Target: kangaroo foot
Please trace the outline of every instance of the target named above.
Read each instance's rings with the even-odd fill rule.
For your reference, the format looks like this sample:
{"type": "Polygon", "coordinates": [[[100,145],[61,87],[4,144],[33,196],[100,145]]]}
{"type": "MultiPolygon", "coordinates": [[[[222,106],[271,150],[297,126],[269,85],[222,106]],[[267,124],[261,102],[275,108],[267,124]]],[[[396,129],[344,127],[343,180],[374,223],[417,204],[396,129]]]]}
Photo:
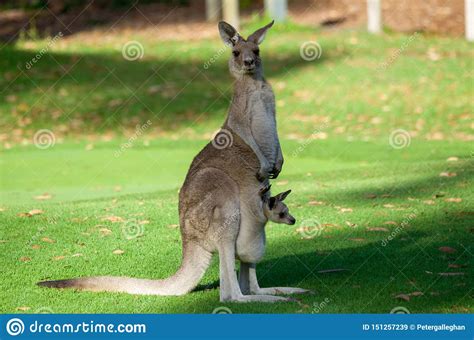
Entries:
{"type": "Polygon", "coordinates": [[[221,302],[237,302],[241,303],[252,302],[262,302],[269,303],[282,302],[286,302],[295,301],[291,298],[278,296],[268,295],[239,295],[241,296],[232,297],[223,301],[221,298],[221,302]]]}
{"type": "Polygon", "coordinates": [[[259,288],[253,291],[252,290],[252,294],[263,295],[279,295],[298,294],[303,294],[308,293],[313,294],[315,293],[310,290],[293,287],[273,287],[269,288],[259,288]]]}

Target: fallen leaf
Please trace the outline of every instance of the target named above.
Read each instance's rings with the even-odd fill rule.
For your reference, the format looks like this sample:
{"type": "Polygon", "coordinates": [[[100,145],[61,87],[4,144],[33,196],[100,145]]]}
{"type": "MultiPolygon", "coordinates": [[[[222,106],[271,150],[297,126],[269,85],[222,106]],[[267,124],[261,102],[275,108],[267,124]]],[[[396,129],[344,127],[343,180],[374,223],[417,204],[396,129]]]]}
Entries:
{"type": "Polygon", "coordinates": [[[31,258],[29,257],[23,256],[22,258],[21,256],[19,260],[22,262],[27,262],[31,260],[31,258]]]}
{"type": "Polygon", "coordinates": [[[454,264],[448,264],[448,267],[451,268],[462,268],[466,267],[466,265],[454,264]]]}
{"type": "Polygon", "coordinates": [[[110,216],[102,218],[102,221],[108,221],[114,223],[120,222],[124,222],[124,219],[122,217],[114,216],[110,216]]]}
{"type": "Polygon", "coordinates": [[[453,177],[457,176],[457,173],[453,172],[442,172],[438,175],[441,177],[453,177]]]}
{"type": "Polygon", "coordinates": [[[425,295],[421,292],[417,291],[410,293],[410,296],[420,296],[425,295]]]}
{"type": "Polygon", "coordinates": [[[99,231],[102,236],[107,236],[113,233],[112,232],[110,229],[106,228],[100,228],[99,231]]]}
{"type": "Polygon", "coordinates": [[[276,182],[276,185],[281,186],[288,184],[288,180],[284,180],[276,182]]]}
{"type": "Polygon", "coordinates": [[[462,198],[446,198],[445,201],[448,202],[453,202],[457,203],[462,202],[462,198]]]}
{"type": "Polygon", "coordinates": [[[439,251],[446,253],[455,253],[457,250],[451,247],[445,246],[441,246],[443,247],[438,247],[439,251]]]}
{"type": "Polygon", "coordinates": [[[41,246],[36,244],[33,244],[31,247],[32,249],[37,250],[41,248],[41,246]]]}
{"type": "Polygon", "coordinates": [[[349,221],[345,221],[345,224],[349,226],[350,227],[355,227],[358,225],[349,221]]]}
{"type": "Polygon", "coordinates": [[[320,205],[324,205],[325,203],[321,201],[312,201],[308,202],[308,205],[318,206],[320,205]]]}
{"type": "Polygon", "coordinates": [[[48,194],[49,193],[45,193],[41,195],[39,195],[34,197],[34,199],[39,200],[48,200],[52,198],[52,195],[48,194]]]}
{"type": "Polygon", "coordinates": [[[125,251],[124,251],[120,249],[117,249],[112,252],[112,253],[116,255],[120,255],[124,254],[125,251]]]}
{"type": "Polygon", "coordinates": [[[377,231],[388,232],[390,231],[386,228],[382,227],[367,227],[367,230],[370,231],[377,231]]]}
{"type": "Polygon", "coordinates": [[[60,255],[62,256],[56,256],[52,258],[52,259],[56,261],[62,260],[66,257],[64,256],[60,255]]]}
{"type": "Polygon", "coordinates": [[[321,270],[317,272],[321,274],[326,273],[331,273],[340,272],[349,271],[349,269],[337,268],[338,269],[333,269],[321,270]]]}
{"type": "Polygon", "coordinates": [[[428,205],[434,205],[435,203],[435,201],[431,200],[426,200],[422,202],[428,205]]]}
{"type": "Polygon", "coordinates": [[[455,162],[459,160],[459,158],[455,156],[451,156],[453,157],[450,157],[446,160],[449,162],[455,162]]]}
{"type": "Polygon", "coordinates": [[[139,221],[140,226],[141,225],[148,224],[151,222],[148,220],[141,220],[143,221],[139,221]]]}
{"type": "Polygon", "coordinates": [[[32,210],[28,211],[30,212],[22,213],[18,214],[18,216],[23,217],[30,217],[36,215],[42,214],[43,212],[42,210],[38,209],[34,209],[32,210]]]}
{"type": "Polygon", "coordinates": [[[441,272],[443,273],[438,273],[438,275],[443,276],[462,276],[466,274],[463,272],[441,272]]]}
{"type": "Polygon", "coordinates": [[[31,309],[31,307],[25,306],[20,306],[22,307],[17,307],[16,310],[21,311],[27,311],[31,309]]]}
{"type": "Polygon", "coordinates": [[[394,221],[387,221],[382,224],[389,225],[398,225],[398,223],[394,221]]]}
{"type": "Polygon", "coordinates": [[[419,291],[415,291],[415,292],[404,294],[399,294],[394,297],[397,298],[407,301],[410,301],[410,297],[415,296],[420,296],[424,295],[423,293],[419,291]]]}
{"type": "Polygon", "coordinates": [[[84,255],[81,253],[75,253],[77,254],[73,254],[72,257],[80,257],[84,255]]]}
{"type": "Polygon", "coordinates": [[[383,207],[388,208],[393,208],[396,207],[392,204],[384,204],[383,207]]]}
{"type": "Polygon", "coordinates": [[[399,294],[395,296],[395,298],[404,300],[406,301],[410,301],[410,296],[407,294],[399,294]]]}
{"type": "Polygon", "coordinates": [[[177,224],[171,224],[167,226],[170,228],[176,228],[180,226],[177,224]]]}
{"type": "Polygon", "coordinates": [[[342,208],[341,207],[340,212],[344,213],[348,212],[352,212],[354,210],[351,208],[342,208]]]}
{"type": "Polygon", "coordinates": [[[44,242],[51,243],[55,243],[56,241],[47,237],[44,237],[40,239],[44,242]]]}

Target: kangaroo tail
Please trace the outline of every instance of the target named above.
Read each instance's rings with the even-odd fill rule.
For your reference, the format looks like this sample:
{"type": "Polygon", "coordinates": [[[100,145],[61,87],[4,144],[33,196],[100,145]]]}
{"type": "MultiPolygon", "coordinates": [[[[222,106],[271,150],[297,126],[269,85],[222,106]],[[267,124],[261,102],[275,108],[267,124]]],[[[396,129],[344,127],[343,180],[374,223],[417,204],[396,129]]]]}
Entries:
{"type": "Polygon", "coordinates": [[[210,264],[212,254],[198,245],[190,242],[184,245],[182,263],[178,271],[172,276],[168,278],[160,280],[141,279],[124,277],[113,277],[109,276],[89,277],[51,281],[44,281],[36,283],[40,286],[55,288],[73,288],[82,290],[93,291],[126,292],[125,293],[144,295],[182,295],[187,293],[196,287],[206,270],[210,264]]]}

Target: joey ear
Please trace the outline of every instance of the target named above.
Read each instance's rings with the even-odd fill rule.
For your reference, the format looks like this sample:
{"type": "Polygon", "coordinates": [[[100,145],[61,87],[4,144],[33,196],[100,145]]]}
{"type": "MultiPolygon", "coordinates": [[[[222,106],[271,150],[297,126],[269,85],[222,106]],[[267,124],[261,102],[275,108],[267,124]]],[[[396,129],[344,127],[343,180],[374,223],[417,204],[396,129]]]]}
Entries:
{"type": "Polygon", "coordinates": [[[259,29],[249,36],[247,40],[253,42],[258,45],[262,43],[265,37],[266,33],[269,28],[273,26],[274,22],[274,20],[272,20],[272,22],[263,27],[259,29]]]}
{"type": "Polygon", "coordinates": [[[269,208],[271,211],[274,207],[276,202],[276,198],[274,197],[270,197],[269,202],[269,208]]]}
{"type": "Polygon", "coordinates": [[[225,21],[221,21],[218,23],[218,27],[221,38],[226,45],[230,47],[234,46],[240,38],[240,36],[236,29],[225,21]]]}
{"type": "Polygon", "coordinates": [[[286,191],[275,196],[279,201],[283,201],[291,192],[291,190],[287,190],[289,191],[286,191]]]}

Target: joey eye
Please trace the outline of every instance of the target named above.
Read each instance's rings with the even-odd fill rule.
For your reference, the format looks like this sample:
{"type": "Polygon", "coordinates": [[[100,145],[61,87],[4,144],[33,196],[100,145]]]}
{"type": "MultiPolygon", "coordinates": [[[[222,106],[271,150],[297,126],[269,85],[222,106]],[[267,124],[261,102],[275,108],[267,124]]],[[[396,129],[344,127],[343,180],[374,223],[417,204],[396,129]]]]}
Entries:
{"type": "Polygon", "coordinates": [[[259,50],[257,49],[253,51],[256,56],[260,55],[259,54],[259,50]]]}
{"type": "Polygon", "coordinates": [[[232,50],[232,55],[233,53],[234,57],[238,57],[240,54],[240,52],[235,50],[233,52],[232,50]]]}
{"type": "Polygon", "coordinates": [[[285,214],[283,213],[279,213],[279,217],[282,218],[286,217],[285,216],[285,214]]]}

